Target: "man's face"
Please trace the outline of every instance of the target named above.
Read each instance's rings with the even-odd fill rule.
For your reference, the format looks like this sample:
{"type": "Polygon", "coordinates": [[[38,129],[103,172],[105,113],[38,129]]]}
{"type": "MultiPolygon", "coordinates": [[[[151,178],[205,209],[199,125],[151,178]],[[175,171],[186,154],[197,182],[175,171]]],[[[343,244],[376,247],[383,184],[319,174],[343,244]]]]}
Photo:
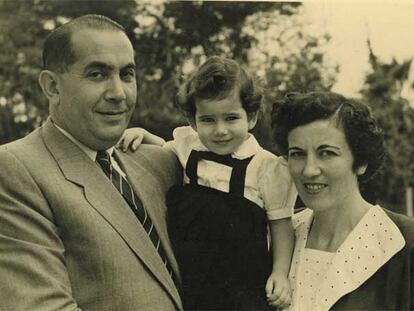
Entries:
{"type": "Polygon", "coordinates": [[[136,103],[137,90],[133,47],[125,34],[119,31],[86,29],[72,33],[71,44],[76,61],[68,66],[67,71],[57,74],[57,86],[59,94],[59,100],[52,115],[53,120],[61,127],[82,143],[94,150],[103,150],[115,145],[121,136],[128,124],[136,103]]]}

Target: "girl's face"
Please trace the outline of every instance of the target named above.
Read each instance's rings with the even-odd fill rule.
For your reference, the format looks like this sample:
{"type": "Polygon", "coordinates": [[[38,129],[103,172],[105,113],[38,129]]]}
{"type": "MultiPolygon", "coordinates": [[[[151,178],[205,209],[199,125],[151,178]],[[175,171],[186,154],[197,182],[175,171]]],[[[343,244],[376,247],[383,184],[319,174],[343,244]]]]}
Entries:
{"type": "Polygon", "coordinates": [[[300,196],[306,206],[316,211],[326,210],[332,208],[346,206],[347,202],[351,202],[359,192],[357,174],[364,174],[366,166],[361,167],[354,171],[353,166],[354,159],[342,128],[337,126],[335,119],[328,119],[326,120],[318,120],[305,125],[294,128],[288,135],[288,163],[290,172],[300,196]]]}
{"type": "Polygon", "coordinates": [[[233,153],[248,137],[248,131],[254,127],[257,121],[257,113],[248,116],[241,104],[240,99],[234,94],[222,100],[202,100],[196,101],[196,112],[194,120],[190,122],[193,128],[197,132],[202,143],[211,151],[217,154],[223,155],[233,153]]]}

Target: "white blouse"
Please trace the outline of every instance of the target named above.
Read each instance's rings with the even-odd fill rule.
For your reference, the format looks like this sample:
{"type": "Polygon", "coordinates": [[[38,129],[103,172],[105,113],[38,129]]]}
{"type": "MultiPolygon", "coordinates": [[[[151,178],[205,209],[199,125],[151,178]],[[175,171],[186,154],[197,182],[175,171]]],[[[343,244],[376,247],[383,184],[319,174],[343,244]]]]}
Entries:
{"type": "Polygon", "coordinates": [[[399,251],[404,247],[405,241],[398,228],[380,206],[372,206],[355,227],[341,245],[338,250],[330,255],[325,252],[316,252],[305,248],[310,226],[313,220],[313,212],[309,208],[293,216],[293,225],[295,229],[295,245],[289,277],[293,290],[292,304],[288,310],[306,310],[323,311],[328,310],[344,295],[356,289],[367,280],[399,251]],[[309,266],[309,259],[318,260],[318,256],[324,263],[319,262],[320,266],[324,266],[325,271],[311,270],[309,266]],[[307,277],[309,273],[320,273],[313,277],[307,277]],[[312,283],[312,290],[308,289],[312,283]]]}
{"type": "MultiPolygon", "coordinates": [[[[296,190],[288,170],[287,163],[282,157],[278,157],[262,148],[253,135],[249,134],[249,138],[232,154],[233,158],[244,159],[254,156],[247,168],[246,173],[244,196],[266,210],[268,220],[275,220],[283,218],[291,217],[293,213],[293,209],[297,194],[296,190]]],[[[231,175],[231,167],[205,159],[199,161],[197,170],[198,174],[198,184],[225,192],[229,192],[229,183],[231,175]]],[[[184,169],[190,154],[193,149],[199,151],[208,151],[199,138],[197,134],[190,126],[176,128],[173,133],[173,140],[166,143],[164,147],[173,151],[177,156],[184,169]]],[[[188,176],[184,176],[184,184],[189,183],[188,176]]]]}

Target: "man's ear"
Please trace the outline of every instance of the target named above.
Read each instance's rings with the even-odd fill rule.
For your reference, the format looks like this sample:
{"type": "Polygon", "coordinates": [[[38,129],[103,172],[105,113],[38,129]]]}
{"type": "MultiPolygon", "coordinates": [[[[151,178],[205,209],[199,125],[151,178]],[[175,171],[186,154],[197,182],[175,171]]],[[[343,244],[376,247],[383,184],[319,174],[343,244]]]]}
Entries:
{"type": "Polygon", "coordinates": [[[357,168],[356,170],[356,174],[359,176],[363,175],[366,171],[367,167],[367,164],[363,165],[357,168]]]}
{"type": "Polygon", "coordinates": [[[59,97],[58,79],[57,74],[53,72],[48,70],[43,70],[40,74],[38,80],[39,83],[44,94],[48,99],[50,104],[58,104],[60,96],[59,97]]]}
{"type": "Polygon", "coordinates": [[[247,116],[248,120],[248,129],[251,130],[254,128],[257,122],[258,118],[258,111],[253,112],[249,113],[248,114],[247,116]]]}

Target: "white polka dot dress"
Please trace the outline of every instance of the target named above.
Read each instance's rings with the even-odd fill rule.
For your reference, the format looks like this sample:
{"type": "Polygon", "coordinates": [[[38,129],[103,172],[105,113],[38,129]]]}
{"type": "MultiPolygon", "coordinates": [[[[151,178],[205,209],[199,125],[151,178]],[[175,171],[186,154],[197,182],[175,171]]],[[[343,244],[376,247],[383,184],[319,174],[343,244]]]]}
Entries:
{"type": "Polygon", "coordinates": [[[295,230],[296,242],[289,277],[293,291],[292,305],[289,310],[300,311],[304,310],[321,311],[329,310],[342,296],[356,289],[367,280],[405,245],[405,241],[399,229],[379,206],[372,206],[351,232],[335,253],[305,248],[310,226],[313,220],[313,213],[310,209],[306,209],[294,216],[293,223],[295,230]]]}
{"type": "Polygon", "coordinates": [[[307,306],[315,304],[315,296],[317,290],[324,279],[325,275],[332,263],[335,253],[305,248],[302,255],[300,269],[297,276],[300,281],[296,289],[296,294],[297,298],[296,305],[296,310],[309,310],[307,306]]]}

